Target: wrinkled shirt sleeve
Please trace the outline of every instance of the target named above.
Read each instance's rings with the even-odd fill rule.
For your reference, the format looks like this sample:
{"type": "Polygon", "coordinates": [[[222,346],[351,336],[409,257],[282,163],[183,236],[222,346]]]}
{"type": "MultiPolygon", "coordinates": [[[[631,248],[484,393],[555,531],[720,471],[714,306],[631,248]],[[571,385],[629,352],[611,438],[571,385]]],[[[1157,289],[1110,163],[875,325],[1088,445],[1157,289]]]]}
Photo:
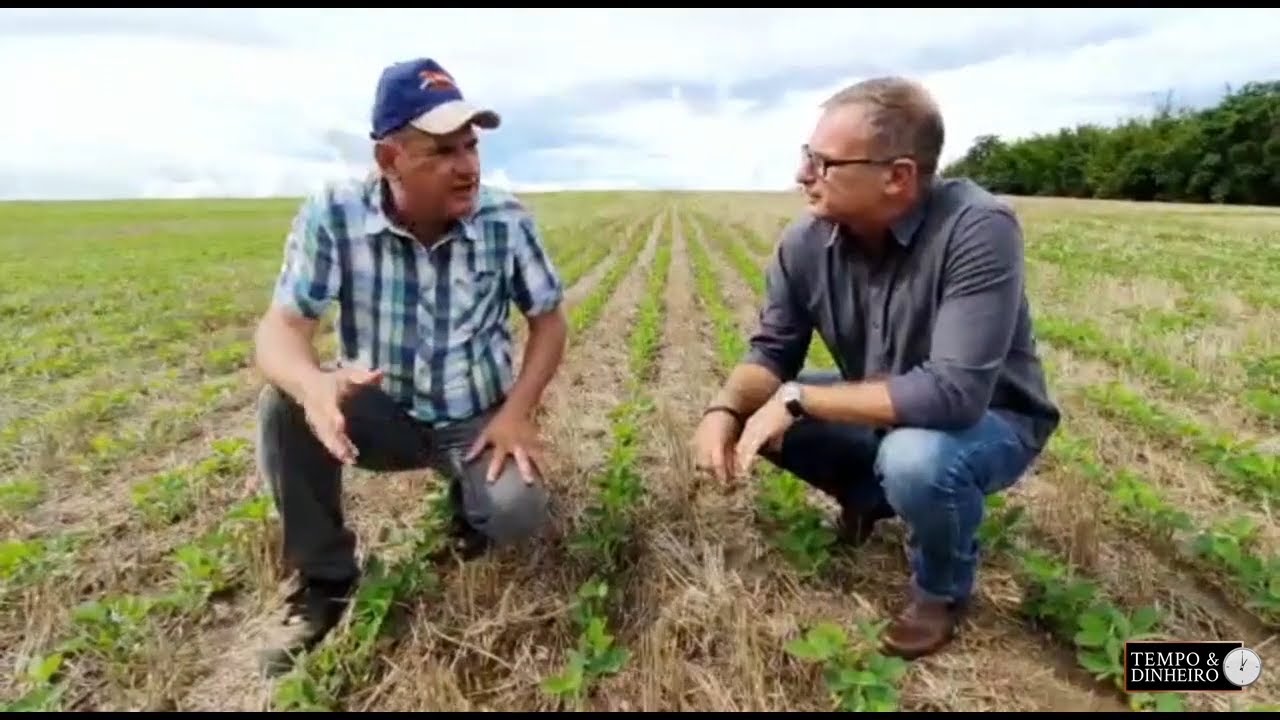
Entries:
{"type": "Polygon", "coordinates": [[[802,230],[793,226],[786,231],[776,247],[772,258],[766,269],[763,305],[759,311],[757,327],[749,339],[749,346],[744,361],[764,367],[784,382],[794,379],[802,368],[812,338],[814,325],[806,307],[799,301],[805,288],[796,279],[804,276],[802,230]]]}
{"type": "Polygon", "coordinates": [[[511,283],[515,303],[526,316],[538,316],[554,309],[561,303],[564,295],[563,283],[555,266],[547,252],[536,224],[530,215],[522,213],[517,222],[513,223],[514,236],[512,246],[514,258],[511,283]]]}
{"type": "Polygon", "coordinates": [[[325,221],[326,215],[324,201],[316,196],[309,196],[300,206],[294,217],[284,243],[284,260],[274,288],[273,301],[275,305],[283,307],[309,319],[318,319],[338,294],[341,276],[335,239],[325,221]]]}
{"type": "Polygon", "coordinates": [[[1010,347],[1020,309],[1024,280],[1024,252],[1022,232],[1015,217],[1005,210],[982,210],[960,220],[945,263],[942,299],[933,330],[931,354],[926,362],[889,380],[889,391],[900,425],[944,429],[962,429],[980,421],[991,399],[1000,369],[1010,347]]]}

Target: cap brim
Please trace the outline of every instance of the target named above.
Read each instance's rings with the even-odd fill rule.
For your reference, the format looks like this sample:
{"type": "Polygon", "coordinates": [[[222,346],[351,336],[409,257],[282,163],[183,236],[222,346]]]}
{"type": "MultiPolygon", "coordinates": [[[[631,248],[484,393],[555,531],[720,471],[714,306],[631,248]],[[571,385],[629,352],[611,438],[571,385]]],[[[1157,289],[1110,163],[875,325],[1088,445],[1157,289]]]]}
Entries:
{"type": "Polygon", "coordinates": [[[435,135],[443,135],[452,133],[468,125],[472,124],[487,130],[497,129],[502,121],[499,114],[492,110],[476,106],[464,100],[455,100],[440,105],[414,119],[410,124],[421,131],[435,135]]]}

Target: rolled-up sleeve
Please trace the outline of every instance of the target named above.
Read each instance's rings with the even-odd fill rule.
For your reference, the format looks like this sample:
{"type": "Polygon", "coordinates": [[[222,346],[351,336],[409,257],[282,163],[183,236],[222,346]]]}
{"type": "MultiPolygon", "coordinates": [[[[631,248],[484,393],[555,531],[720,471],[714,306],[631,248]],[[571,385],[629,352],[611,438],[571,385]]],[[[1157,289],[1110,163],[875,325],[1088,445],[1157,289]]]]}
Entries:
{"type": "Polygon", "coordinates": [[[310,319],[318,319],[339,292],[340,274],[335,238],[326,224],[326,205],[322,197],[310,196],[302,203],[295,215],[285,241],[283,264],[274,287],[273,302],[278,306],[286,308],[310,319]]]}
{"type": "Polygon", "coordinates": [[[524,315],[531,317],[538,316],[556,308],[562,301],[564,294],[563,283],[553,262],[546,250],[533,218],[527,214],[522,214],[516,223],[512,249],[514,260],[511,280],[515,303],[524,315]]]}
{"type": "Polygon", "coordinates": [[[901,425],[942,429],[958,429],[974,425],[987,410],[1002,363],[1008,352],[1019,314],[1024,286],[1024,253],[1022,232],[1015,217],[1009,211],[990,209],[976,212],[960,221],[945,263],[942,299],[934,326],[929,360],[905,373],[892,377],[888,383],[890,397],[901,425]]]}
{"type": "Polygon", "coordinates": [[[798,301],[796,277],[800,270],[798,266],[804,259],[795,252],[796,242],[786,237],[776,245],[772,259],[766,268],[765,281],[765,295],[758,316],[758,326],[749,339],[749,346],[744,361],[764,367],[784,382],[794,379],[802,367],[811,341],[814,325],[806,309],[798,301]]]}

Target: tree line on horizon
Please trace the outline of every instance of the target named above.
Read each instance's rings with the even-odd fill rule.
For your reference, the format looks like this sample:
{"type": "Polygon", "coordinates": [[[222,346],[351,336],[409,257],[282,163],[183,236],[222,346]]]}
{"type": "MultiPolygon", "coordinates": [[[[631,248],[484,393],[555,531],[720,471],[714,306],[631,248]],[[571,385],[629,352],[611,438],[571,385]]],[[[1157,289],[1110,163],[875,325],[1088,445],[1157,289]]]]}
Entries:
{"type": "Polygon", "coordinates": [[[945,167],[942,174],[949,177],[967,176],[997,193],[1015,195],[1230,204],[1280,205],[1280,81],[1252,82],[1228,93],[1214,106],[1199,109],[1162,107],[1150,116],[1133,118],[1111,127],[1088,124],[1009,142],[991,134],[979,137],[964,157],[945,167]]]}

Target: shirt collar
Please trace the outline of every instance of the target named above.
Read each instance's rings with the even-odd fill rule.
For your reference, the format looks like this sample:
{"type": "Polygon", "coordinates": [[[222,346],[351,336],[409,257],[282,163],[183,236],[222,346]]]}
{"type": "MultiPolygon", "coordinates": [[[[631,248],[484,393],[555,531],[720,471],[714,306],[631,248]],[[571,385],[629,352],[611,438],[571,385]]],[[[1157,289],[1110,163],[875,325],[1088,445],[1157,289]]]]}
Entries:
{"type": "MultiPolygon", "coordinates": [[[[384,233],[391,233],[405,239],[414,240],[414,236],[409,231],[394,223],[384,210],[386,197],[386,180],[376,171],[370,177],[370,186],[365,218],[365,233],[370,237],[377,237],[384,233]]],[[[474,215],[456,220],[451,224],[442,240],[442,244],[458,236],[471,241],[479,240],[481,236],[474,215]]]]}
{"type": "MultiPolygon", "coordinates": [[[[934,188],[934,183],[931,183],[924,195],[908,212],[893,223],[890,227],[890,232],[901,247],[906,248],[911,244],[923,223],[934,188]]],[[[837,242],[844,231],[839,223],[834,223],[825,245],[830,248],[837,242]]]]}

